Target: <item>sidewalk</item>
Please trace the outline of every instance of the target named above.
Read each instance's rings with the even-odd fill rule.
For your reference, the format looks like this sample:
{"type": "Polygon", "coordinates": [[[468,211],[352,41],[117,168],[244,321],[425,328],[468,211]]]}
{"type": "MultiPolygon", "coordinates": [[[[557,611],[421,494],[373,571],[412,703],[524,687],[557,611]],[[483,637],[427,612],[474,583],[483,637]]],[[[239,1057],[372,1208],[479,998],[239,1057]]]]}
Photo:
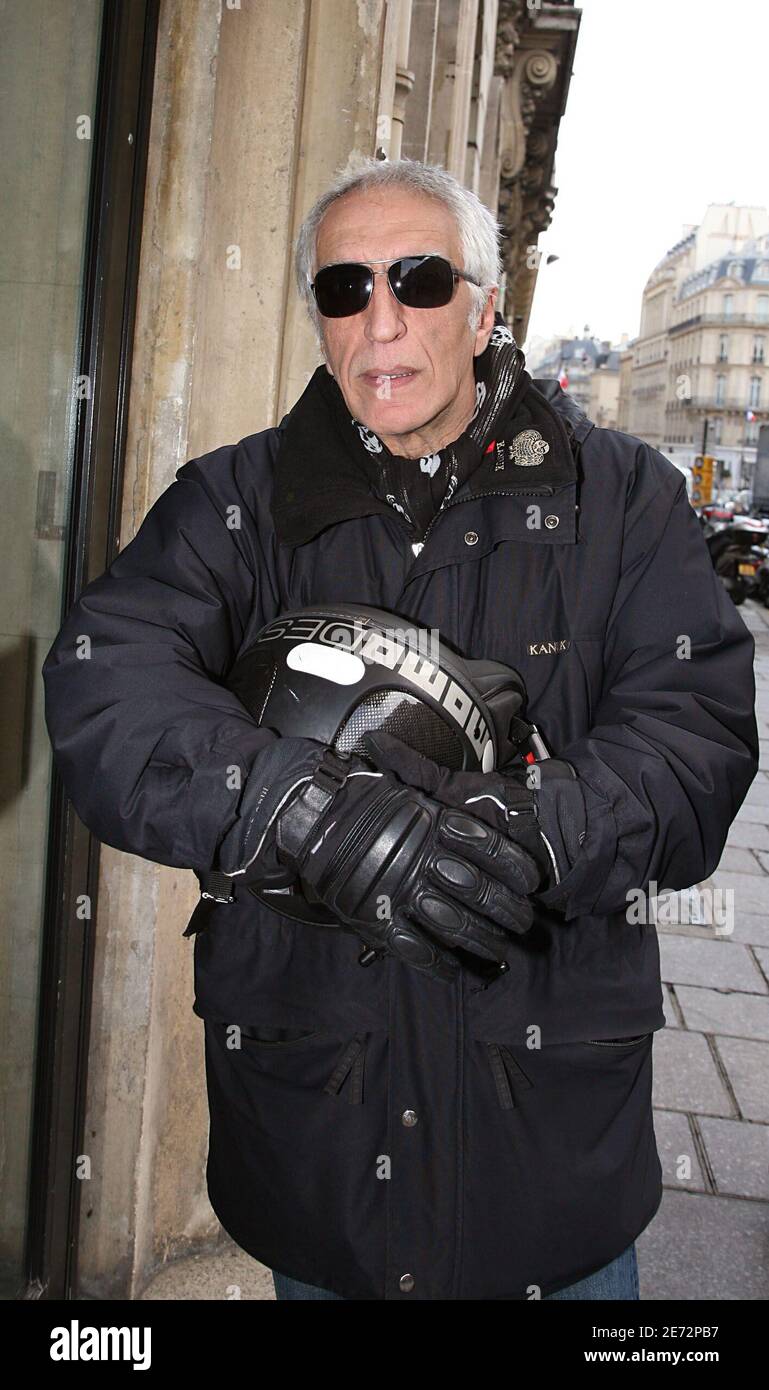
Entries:
{"type": "MultiPolygon", "coordinates": [[[[761,738],[761,769],[732,827],[720,866],[703,888],[734,889],[734,932],[727,936],[706,925],[658,925],[667,1025],[654,1038],[655,1128],[666,1190],[657,1216],[637,1242],[642,1300],[760,1300],[769,1296],[769,748],[769,611],[750,603],[740,610],[756,639],[757,716],[761,738]]],[[[216,1251],[179,1261],[160,1272],[143,1292],[143,1299],[273,1299],[270,1273],[222,1234],[216,1251]]]]}
{"type": "Polygon", "coordinates": [[[658,925],[667,1025],[656,1035],[654,1045],[655,1129],[666,1188],[658,1215],[638,1241],[641,1299],[759,1300],[769,1296],[769,944],[769,610],[749,602],[739,610],[756,639],[757,718],[761,737],[761,768],[732,827],[719,867],[702,887],[734,890],[734,932],[720,935],[713,925],[658,925]]]}

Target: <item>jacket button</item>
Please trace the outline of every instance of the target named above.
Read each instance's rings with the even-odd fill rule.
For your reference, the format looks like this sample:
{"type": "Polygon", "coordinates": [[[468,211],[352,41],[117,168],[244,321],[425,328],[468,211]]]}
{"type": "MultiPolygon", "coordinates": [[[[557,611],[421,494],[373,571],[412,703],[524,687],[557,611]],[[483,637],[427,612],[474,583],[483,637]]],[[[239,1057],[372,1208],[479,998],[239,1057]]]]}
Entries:
{"type": "Polygon", "coordinates": [[[552,514],[550,514],[545,517],[545,526],[550,529],[553,529],[559,525],[559,516],[552,514]]]}
{"type": "Polygon", "coordinates": [[[469,531],[465,533],[464,538],[465,543],[469,545],[473,545],[477,543],[479,538],[477,533],[474,531],[469,531]]]}
{"type": "Polygon", "coordinates": [[[399,1286],[401,1291],[406,1293],[413,1290],[415,1283],[413,1275],[407,1273],[401,1276],[399,1280],[399,1286]]]}
{"type": "Polygon", "coordinates": [[[402,1124],[407,1127],[412,1127],[416,1125],[418,1121],[417,1113],[412,1109],[406,1109],[401,1115],[402,1124]]]}

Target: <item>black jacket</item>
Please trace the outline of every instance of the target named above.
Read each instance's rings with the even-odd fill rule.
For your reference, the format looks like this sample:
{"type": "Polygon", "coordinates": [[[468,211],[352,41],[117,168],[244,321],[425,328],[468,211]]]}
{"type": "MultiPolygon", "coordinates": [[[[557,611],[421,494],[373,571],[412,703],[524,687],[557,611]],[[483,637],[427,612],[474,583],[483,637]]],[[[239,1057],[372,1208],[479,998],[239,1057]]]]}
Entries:
{"type": "Polygon", "coordinates": [[[537,427],[552,447],[536,472],[492,452],[432,525],[417,556],[402,521],[341,456],[336,477],[323,477],[292,447],[292,419],[186,463],[109,571],[86,587],[45,660],[46,715],[58,766],[80,817],[105,843],[167,865],[206,870],[238,810],[221,768],[236,762],[247,772],[268,738],[221,682],[259,629],[283,611],[319,602],[356,601],[394,611],[418,626],[435,627],[466,656],[499,659],[522,672],[529,710],[553,752],[574,763],[586,794],[589,826],[583,856],[561,884],[538,900],[534,928],[515,942],[517,963],[495,984],[435,982],[388,958],[363,970],[354,936],[287,920],[242,891],[234,905],[201,901],[188,928],[195,941],[195,1011],[204,1019],[211,1129],[207,1184],[213,1208],[234,1239],[268,1266],[354,1299],[525,1299],[569,1285],[619,1255],[651,1220],[662,1193],[651,1115],[651,1037],[664,1024],[655,926],[626,913],[628,893],[685,888],[710,875],[758,765],[751,636],[716,577],[681,475],[663,456],[632,436],[595,427],[554,382],[538,381],[522,398],[520,427],[537,427]],[[243,1028],[240,1048],[231,1046],[233,1023],[243,1028]]]}

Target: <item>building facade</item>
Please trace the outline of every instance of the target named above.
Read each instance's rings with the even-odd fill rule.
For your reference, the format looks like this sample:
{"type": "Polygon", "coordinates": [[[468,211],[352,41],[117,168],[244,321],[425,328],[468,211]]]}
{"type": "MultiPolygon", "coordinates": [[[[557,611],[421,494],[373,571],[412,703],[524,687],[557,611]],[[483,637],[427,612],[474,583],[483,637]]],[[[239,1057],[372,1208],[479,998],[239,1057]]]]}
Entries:
{"type": "Polygon", "coordinates": [[[743,243],[740,253],[722,257],[687,277],[680,286],[669,331],[670,364],[665,424],[665,447],[689,464],[697,452],[709,452],[719,461],[719,480],[737,488],[750,483],[761,424],[769,422],[769,377],[767,370],[769,335],[769,235],[743,243]]]}
{"type": "Polygon", "coordinates": [[[554,338],[539,352],[533,352],[527,366],[532,376],[557,379],[589,417],[602,427],[616,428],[619,397],[619,348],[613,348],[610,342],[589,336],[586,328],[586,337],[554,338]]]}
{"type": "Polygon", "coordinates": [[[623,377],[619,409],[625,428],[659,449],[686,470],[705,448],[718,460],[717,481],[738,488],[750,481],[760,424],[769,419],[769,381],[764,379],[769,325],[769,214],[765,208],[711,204],[699,226],[691,226],[654,269],[643,291],[640,332],[632,344],[632,367],[623,377]]]}

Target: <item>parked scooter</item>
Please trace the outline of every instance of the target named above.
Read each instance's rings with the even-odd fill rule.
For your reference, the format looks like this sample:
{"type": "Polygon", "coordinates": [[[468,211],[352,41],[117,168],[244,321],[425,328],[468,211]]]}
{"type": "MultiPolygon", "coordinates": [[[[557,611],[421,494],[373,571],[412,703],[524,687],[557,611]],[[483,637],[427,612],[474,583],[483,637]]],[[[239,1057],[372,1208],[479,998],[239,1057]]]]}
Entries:
{"type": "Polygon", "coordinates": [[[756,573],[754,585],[749,595],[758,602],[762,603],[764,607],[769,608],[769,551],[765,551],[764,556],[756,573]]]}
{"type": "Polygon", "coordinates": [[[747,596],[756,589],[757,577],[767,555],[766,543],[769,536],[769,522],[746,516],[735,516],[727,523],[707,522],[703,530],[715,570],[736,606],[741,605],[747,596]]]}

